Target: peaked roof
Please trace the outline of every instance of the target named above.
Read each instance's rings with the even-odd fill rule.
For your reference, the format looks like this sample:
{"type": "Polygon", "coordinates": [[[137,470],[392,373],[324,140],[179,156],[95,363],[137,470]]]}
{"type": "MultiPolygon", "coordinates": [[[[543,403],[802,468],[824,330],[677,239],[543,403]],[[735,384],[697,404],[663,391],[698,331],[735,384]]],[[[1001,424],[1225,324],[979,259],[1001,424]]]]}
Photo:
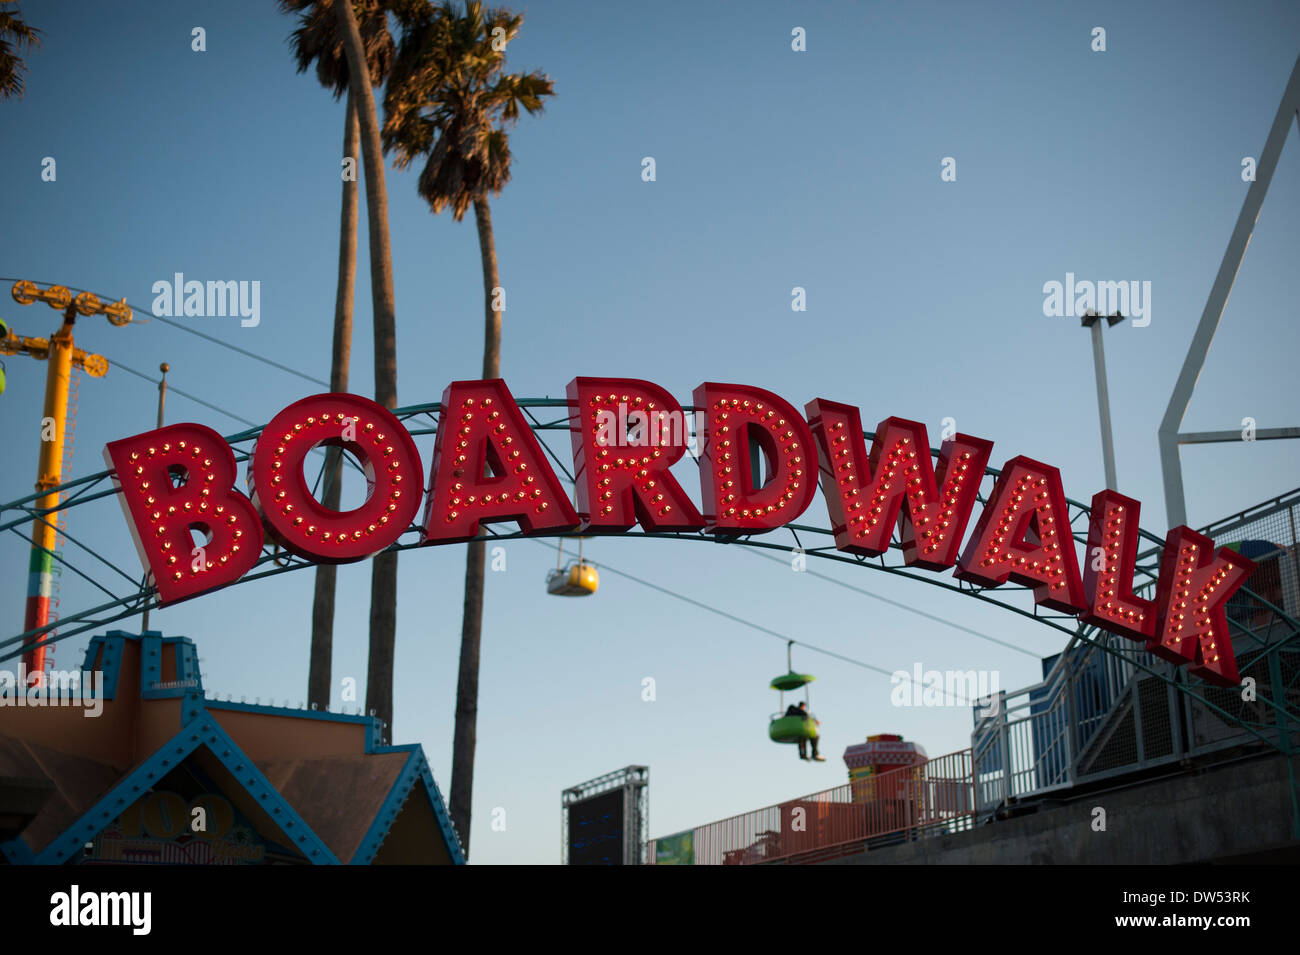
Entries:
{"type": "Polygon", "coordinates": [[[90,724],[88,709],[74,705],[8,709],[7,736],[0,735],[0,777],[48,778],[57,790],[20,836],[0,846],[10,863],[65,863],[182,762],[207,754],[225,769],[222,775],[279,830],[277,841],[292,847],[313,864],[369,864],[377,860],[465,864],[464,853],[420,745],[382,746],[377,718],[205,699],[195,646],[188,638],[112,631],[90,641],[83,672],[99,671],[103,682],[93,688],[101,714],[90,724]],[[408,847],[384,845],[397,824],[408,847]]]}

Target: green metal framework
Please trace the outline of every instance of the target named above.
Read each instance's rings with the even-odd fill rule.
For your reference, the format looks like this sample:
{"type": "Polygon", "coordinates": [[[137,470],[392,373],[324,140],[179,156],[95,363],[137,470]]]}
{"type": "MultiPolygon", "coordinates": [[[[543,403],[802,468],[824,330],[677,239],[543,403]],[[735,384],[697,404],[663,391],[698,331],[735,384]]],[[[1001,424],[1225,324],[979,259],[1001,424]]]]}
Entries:
{"type": "MultiPolygon", "coordinates": [[[[1230,626],[1241,672],[1256,676],[1255,701],[1243,701],[1237,691],[1225,691],[1148,656],[1140,645],[1079,623],[1073,616],[1041,610],[1033,604],[1030,588],[1011,584],[989,588],[905,567],[897,539],[888,553],[873,559],[838,552],[830,528],[795,522],[763,537],[720,538],[702,533],[650,533],[634,530],[623,536],[671,538],[716,546],[744,546],[789,552],[793,546],[806,555],[909,578],[994,605],[1061,632],[1068,641],[1066,654],[1082,649],[1109,656],[1131,670],[1157,680],[1194,705],[1214,713],[1262,747],[1272,748],[1286,758],[1291,780],[1296,833],[1300,839],[1300,780],[1295,763],[1300,750],[1300,620],[1247,586],[1234,595],[1230,626]]],[[[138,615],[158,603],[142,572],[131,573],[104,557],[77,532],[60,531],[69,546],[53,557],[61,567],[89,583],[107,599],[93,606],[61,614],[60,619],[42,628],[0,639],[0,663],[20,656],[28,639],[47,645],[138,615]]],[[[27,530],[34,519],[57,524],[61,514],[116,495],[110,471],[103,471],[62,484],[57,508],[37,509],[37,493],[0,505],[0,533],[8,531],[30,545],[27,530]]],[[[517,400],[558,474],[573,484],[568,462],[569,420],[566,399],[517,400]],[[550,442],[559,440],[564,453],[557,453],[550,442]]],[[[1134,578],[1134,591],[1150,595],[1157,581],[1163,539],[1143,529],[1139,534],[1152,547],[1139,555],[1134,578]]],[[[316,566],[306,560],[277,551],[269,544],[254,568],[238,584],[316,566]]],[[[415,438],[436,434],[440,402],[408,406],[394,412],[415,438]]],[[[1074,539],[1086,543],[1090,514],[1088,505],[1069,499],[1069,519],[1074,539]]],[[[262,428],[254,427],[226,437],[239,463],[247,460],[262,428]]],[[[418,527],[412,526],[390,550],[408,550],[420,546],[418,527]]],[[[985,504],[999,470],[988,467],[981,485],[978,501],[985,504]]],[[[524,536],[488,529],[479,539],[504,541],[524,536]]],[[[1299,549],[1293,536],[1289,546],[1293,562],[1299,549]]],[[[1300,502],[1300,490],[1284,497],[1300,502]]],[[[74,529],[80,526],[74,518],[66,523],[74,529]]],[[[1220,522],[1219,532],[1234,525],[1220,522]]],[[[572,537],[568,533],[542,536],[572,537]]]]}

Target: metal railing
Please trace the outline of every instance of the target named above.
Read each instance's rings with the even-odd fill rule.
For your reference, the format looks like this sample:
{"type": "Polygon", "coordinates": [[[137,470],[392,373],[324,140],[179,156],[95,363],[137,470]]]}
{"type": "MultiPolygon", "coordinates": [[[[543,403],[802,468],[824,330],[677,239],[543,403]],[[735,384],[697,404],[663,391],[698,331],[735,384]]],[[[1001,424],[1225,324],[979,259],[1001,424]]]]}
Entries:
{"type": "MultiPolygon", "coordinates": [[[[1245,745],[1263,743],[1289,755],[1300,743],[1300,554],[1296,533],[1300,518],[1300,489],[1202,529],[1222,545],[1234,541],[1258,568],[1225,609],[1242,681],[1253,680],[1251,693],[1204,684],[1177,667],[1147,653],[1139,643],[1082,625],[1066,650],[1053,660],[1042,683],[1000,694],[997,706],[976,717],[972,738],[977,818],[983,820],[1009,801],[1245,745]]],[[[1139,556],[1136,591],[1144,597],[1154,596],[1159,550],[1139,556]]]]}
{"type": "MultiPolygon", "coordinates": [[[[1240,674],[1253,690],[1215,688],[1145,651],[1143,644],[1085,625],[1079,627],[1066,650],[1052,659],[1042,683],[997,695],[996,704],[978,709],[970,749],[697,827],[690,832],[694,864],[723,865],[814,862],[890,844],[970,829],[1012,801],[1244,745],[1264,745],[1289,756],[1300,751],[1300,524],[1300,488],[1203,529],[1220,544],[1236,542],[1258,569],[1225,607],[1240,674]]],[[[1134,585],[1139,596],[1153,598],[1159,570],[1159,547],[1138,556],[1134,585]]],[[[1300,836],[1300,795],[1293,793],[1296,828],[1300,836]]],[[[656,841],[648,843],[647,861],[655,863],[656,841]]]]}
{"type": "MultiPolygon", "coordinates": [[[[972,786],[970,750],[961,750],[912,767],[904,767],[697,827],[692,831],[693,865],[749,865],[779,862],[804,863],[968,829],[974,825],[974,796],[972,786]]],[[[656,857],[656,840],[648,844],[647,858],[653,865],[656,857]]]]}

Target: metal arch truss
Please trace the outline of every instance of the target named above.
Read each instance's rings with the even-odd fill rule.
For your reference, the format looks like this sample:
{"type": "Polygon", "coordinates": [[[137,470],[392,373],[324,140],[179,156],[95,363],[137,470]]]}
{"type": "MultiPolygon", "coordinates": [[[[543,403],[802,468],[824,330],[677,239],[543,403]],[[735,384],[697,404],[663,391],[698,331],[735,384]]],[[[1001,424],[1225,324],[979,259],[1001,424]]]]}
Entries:
{"type": "Polygon", "coordinates": [[[1250,185],[1158,431],[1158,438],[1169,527],[1186,524],[1186,507],[1179,447],[1185,444],[1238,442],[1244,440],[1300,439],[1300,427],[1256,428],[1249,439],[1241,431],[1179,432],[1181,426],[1261,211],[1293,122],[1300,122],[1300,60],[1298,56],[1257,165],[1255,177],[1250,185]]]}
{"type": "MultiPolygon", "coordinates": [[[[1278,678],[1257,681],[1257,697],[1249,707],[1237,707],[1221,690],[1147,654],[1143,645],[1079,623],[1072,615],[1042,611],[1033,603],[1031,588],[1008,583],[994,589],[907,568],[896,535],[887,554],[872,559],[837,551],[830,528],[792,522],[779,531],[759,537],[724,538],[699,532],[629,532],[620,536],[666,538],[723,546],[754,547],[793,552],[908,578],[991,604],[1061,632],[1069,641],[1064,657],[1079,649],[1104,654],[1129,672],[1150,675],[1254,738],[1290,756],[1295,753],[1300,724],[1300,622],[1245,586],[1233,596],[1233,606],[1246,609],[1229,615],[1240,670],[1262,669],[1278,678]]],[[[105,601],[61,617],[41,628],[0,640],[0,664],[35,646],[47,646],[158,607],[156,591],[143,574],[133,574],[111,562],[83,540],[64,530],[62,534],[70,546],[54,556],[57,563],[103,593],[105,601]]],[[[37,509],[38,492],[0,506],[0,534],[7,531],[31,545],[26,529],[34,520],[57,524],[60,514],[117,494],[111,472],[104,471],[60,485],[57,508],[37,509]]],[[[573,476],[565,460],[569,442],[569,413],[566,399],[515,399],[559,475],[572,484],[573,476]],[[562,440],[565,456],[550,445],[562,440]]],[[[1139,534],[1152,547],[1138,555],[1132,588],[1138,596],[1154,596],[1164,539],[1142,529],[1139,534]]],[[[231,586],[317,566],[306,560],[278,550],[269,541],[253,570],[231,586]]],[[[436,435],[440,402],[398,408],[394,413],[414,437],[436,435]]],[[[1073,538],[1086,545],[1090,516],[1090,506],[1067,498],[1073,538]]],[[[247,461],[262,428],[251,428],[226,437],[239,463],[247,461]]],[[[388,550],[403,551],[422,546],[415,524],[388,550]]],[[[988,466],[981,483],[977,502],[985,505],[999,471],[988,466]]],[[[522,532],[507,533],[488,529],[477,540],[506,541],[523,537],[522,532]]],[[[576,537],[573,532],[532,534],[528,537],[576,537]]],[[[875,434],[863,432],[869,447],[875,434]]]]}

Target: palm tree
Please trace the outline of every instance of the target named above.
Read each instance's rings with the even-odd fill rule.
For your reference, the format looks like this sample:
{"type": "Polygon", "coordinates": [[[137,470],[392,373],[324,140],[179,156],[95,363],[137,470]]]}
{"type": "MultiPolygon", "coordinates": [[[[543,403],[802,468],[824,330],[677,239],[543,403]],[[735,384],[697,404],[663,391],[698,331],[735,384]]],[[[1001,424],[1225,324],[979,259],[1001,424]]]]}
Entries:
{"type": "Polygon", "coordinates": [[[0,0],[0,99],[21,98],[25,90],[24,74],[27,66],[19,54],[26,48],[29,52],[40,44],[40,31],[29,26],[21,19],[21,11],[12,0],[0,0]]]}
{"type": "MultiPolygon", "coordinates": [[[[388,219],[388,209],[380,129],[369,72],[364,67],[366,50],[351,2],[334,3],[348,65],[349,87],[359,121],[366,182],[374,335],[375,402],[392,411],[397,405],[396,372],[395,301],[388,219]]],[[[396,620],[397,551],[389,549],[373,557],[370,614],[370,636],[365,708],[387,724],[391,735],[393,712],[392,699],[396,620]]]]}
{"type": "MultiPolygon", "coordinates": [[[[348,64],[342,37],[342,31],[331,0],[280,0],[280,11],[299,15],[299,27],[289,36],[292,50],[300,74],[315,65],[317,80],[338,99],[347,91],[343,156],[353,160],[353,176],[343,178],[339,256],[330,381],[331,392],[348,391],[352,331],[358,215],[358,185],[355,173],[360,137],[358,115],[349,84],[348,64]]],[[[334,564],[317,565],[313,604],[308,695],[309,704],[327,710],[331,693],[332,645],[337,569],[334,564]]],[[[362,11],[361,28],[370,81],[374,85],[383,84],[391,65],[396,47],[388,28],[385,4],[370,0],[362,11]]],[[[323,504],[335,511],[341,507],[342,450],[330,447],[326,457],[323,504]]]]}
{"type": "MultiPolygon", "coordinates": [[[[506,127],[518,119],[521,107],[532,115],[543,111],[543,97],[554,95],[552,80],[542,72],[504,74],[505,47],[518,33],[524,16],[504,10],[485,11],[480,2],[468,2],[463,14],[448,0],[435,9],[425,8],[402,18],[403,32],[385,96],[384,147],[395,152],[397,167],[404,168],[421,155],[428,157],[418,180],[418,191],[436,215],[449,207],[458,222],[473,205],[480,248],[485,299],[484,378],[500,377],[501,316],[495,299],[500,285],[488,196],[499,195],[511,176],[511,158],[506,127]]],[[[468,543],[453,750],[450,813],[468,855],[474,763],[485,561],[484,543],[468,543]]]]}

